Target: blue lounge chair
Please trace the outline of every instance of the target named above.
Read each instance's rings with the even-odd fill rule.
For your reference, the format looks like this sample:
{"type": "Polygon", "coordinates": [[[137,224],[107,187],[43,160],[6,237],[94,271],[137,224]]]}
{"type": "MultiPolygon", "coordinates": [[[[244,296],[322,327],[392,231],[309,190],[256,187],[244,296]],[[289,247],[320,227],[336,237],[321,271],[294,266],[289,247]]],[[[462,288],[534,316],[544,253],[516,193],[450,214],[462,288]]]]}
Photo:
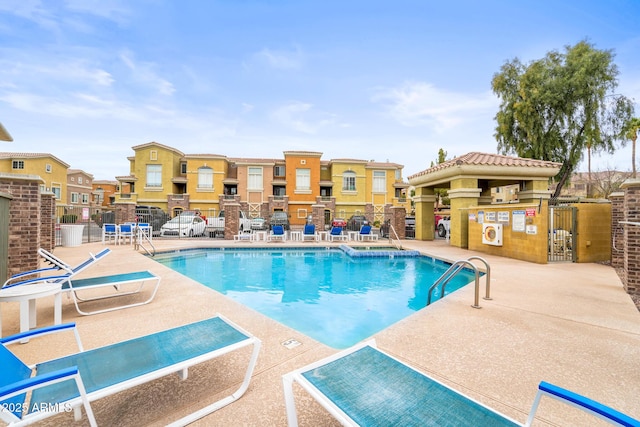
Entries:
{"type": "Polygon", "coordinates": [[[285,242],[286,240],[286,234],[283,226],[281,225],[274,225],[268,237],[268,241],[279,240],[285,242]]]}
{"type": "Polygon", "coordinates": [[[315,225],[313,224],[306,224],[303,231],[302,237],[302,241],[309,239],[314,241],[318,241],[319,237],[317,233],[316,232],[315,225]]]}
{"type": "Polygon", "coordinates": [[[38,254],[46,260],[52,267],[27,272],[16,275],[8,280],[5,286],[17,286],[25,284],[45,283],[62,283],[62,292],[70,295],[79,314],[90,315],[148,304],[154,299],[160,284],[160,277],[148,271],[140,271],[78,279],[77,275],[110,253],[110,249],[107,248],[95,255],[91,255],[88,259],[73,267],[44,249],[39,249],[38,254]],[[80,304],[86,302],[140,293],[147,283],[155,284],[149,297],[144,300],[124,305],[112,306],[108,308],[90,311],[81,309],[80,304]],[[81,296],[79,292],[99,288],[109,289],[110,292],[97,295],[93,292],[90,298],[81,296]],[[37,273],[57,270],[57,274],[18,281],[19,279],[32,276],[37,273]]]}
{"type": "MultiPolygon", "coordinates": [[[[283,376],[285,399],[288,423],[290,427],[298,425],[292,384],[296,382],[324,407],[344,426],[400,425],[405,426],[456,426],[460,425],[487,426],[522,426],[515,421],[425,375],[376,348],[374,341],[368,341],[283,376]]],[[[542,382],[540,388],[543,392],[565,402],[586,410],[618,425],[639,427],[640,423],[621,413],[555,386],[542,382]]],[[[533,421],[539,397],[537,397],[526,427],[533,421]]]]}
{"type": "Polygon", "coordinates": [[[26,425],[59,413],[74,410],[76,420],[80,419],[83,406],[91,426],[97,425],[90,402],[177,372],[182,380],[187,379],[188,368],[252,344],[253,351],[242,383],[236,391],[210,405],[175,422],[178,425],[186,425],[237,400],[247,390],[257,359],[261,341],[221,316],[213,318],[99,348],[84,351],[74,324],[60,325],[31,331],[0,339],[0,364],[4,373],[0,376],[0,419],[10,426],[26,425]],[[10,351],[7,345],[26,338],[69,330],[74,331],[80,352],[57,359],[36,364],[33,370],[10,351]],[[27,391],[32,393],[28,406],[25,399],[27,391]]]}
{"type": "Polygon", "coordinates": [[[378,239],[378,235],[373,233],[372,230],[372,226],[368,224],[363,224],[359,232],[358,238],[362,241],[367,240],[377,241],[378,239]]]}
{"type": "Polygon", "coordinates": [[[343,230],[342,227],[339,227],[333,226],[329,234],[330,240],[333,241],[335,240],[348,241],[349,238],[347,234],[343,234],[343,230]]]}

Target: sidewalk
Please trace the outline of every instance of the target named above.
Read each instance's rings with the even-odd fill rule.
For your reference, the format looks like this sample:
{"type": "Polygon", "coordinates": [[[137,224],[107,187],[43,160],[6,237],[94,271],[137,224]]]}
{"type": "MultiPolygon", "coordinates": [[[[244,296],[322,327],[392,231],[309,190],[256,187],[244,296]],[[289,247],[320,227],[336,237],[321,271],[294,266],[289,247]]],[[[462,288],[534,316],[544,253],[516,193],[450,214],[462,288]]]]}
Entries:
{"type": "MultiPolygon", "coordinates": [[[[587,396],[640,419],[640,368],[640,314],[612,268],[604,265],[570,263],[539,265],[472,252],[448,246],[446,242],[402,241],[403,246],[436,257],[455,261],[477,255],[486,259],[491,267],[491,300],[484,300],[485,288],[481,279],[480,309],[473,309],[474,285],[468,286],[374,335],[379,347],[439,380],[521,422],[525,421],[540,381],[545,380],[587,396]]],[[[286,426],[281,375],[337,351],[300,334],[193,281],[136,252],[129,246],[111,246],[114,253],[86,273],[91,276],[121,271],[148,269],[163,277],[155,300],[147,306],[86,317],[78,316],[72,303],[63,298],[63,321],[77,321],[85,348],[92,348],[209,317],[219,312],[261,338],[263,346],[250,388],[240,400],[194,424],[198,426],[223,425],[286,426]],[[292,337],[303,344],[290,350],[281,344],[292,337]]],[[[227,357],[222,363],[214,362],[193,369],[185,382],[173,376],[95,402],[93,406],[99,425],[164,425],[203,406],[240,380],[237,374],[243,361],[227,357]]],[[[29,363],[73,350],[71,337],[48,336],[14,348],[29,363]]],[[[536,425],[597,425],[576,410],[543,400],[536,425]]],[[[300,390],[296,390],[302,426],[337,425],[330,416],[300,390]]],[[[224,241],[158,241],[153,242],[159,250],[186,247],[259,245],[224,241]]],[[[71,262],[83,259],[89,251],[98,252],[103,246],[97,243],[74,248],[56,248],[55,255],[71,262]]],[[[19,327],[17,305],[6,304],[3,310],[3,334],[16,333],[19,327]]],[[[45,325],[53,323],[53,299],[38,300],[38,324],[45,325]]],[[[43,425],[74,425],[72,415],[66,414],[52,418],[43,425]]],[[[287,242],[286,246],[312,244],[287,242]]]]}

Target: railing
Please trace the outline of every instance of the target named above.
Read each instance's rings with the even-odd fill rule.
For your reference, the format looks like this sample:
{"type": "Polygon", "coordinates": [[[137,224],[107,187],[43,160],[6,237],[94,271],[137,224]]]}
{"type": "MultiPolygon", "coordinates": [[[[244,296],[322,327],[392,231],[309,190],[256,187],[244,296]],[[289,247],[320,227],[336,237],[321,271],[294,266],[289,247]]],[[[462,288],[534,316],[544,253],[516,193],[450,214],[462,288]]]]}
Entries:
{"type": "Polygon", "coordinates": [[[388,224],[389,228],[389,243],[395,246],[397,249],[402,250],[402,247],[400,241],[401,240],[398,235],[394,227],[390,223],[388,224]],[[396,238],[397,242],[397,244],[395,244],[393,238],[392,239],[392,234],[394,234],[396,238]]]}
{"type": "Polygon", "coordinates": [[[478,256],[473,256],[465,260],[460,260],[451,265],[445,272],[430,288],[428,293],[427,306],[431,303],[432,295],[433,291],[437,288],[438,285],[442,284],[442,290],[441,295],[444,296],[445,292],[446,284],[450,282],[464,267],[466,265],[470,266],[474,271],[475,275],[475,288],[473,308],[482,308],[479,304],[479,270],[470,260],[479,260],[484,263],[486,271],[486,293],[484,299],[487,300],[491,300],[490,293],[490,266],[486,260],[478,256]]]}
{"type": "Polygon", "coordinates": [[[137,222],[134,229],[134,239],[133,243],[135,251],[141,248],[149,255],[153,257],[156,253],[156,249],[151,240],[151,232],[148,234],[138,226],[137,222]],[[143,243],[145,239],[151,247],[152,251],[146,248],[143,243]]]}

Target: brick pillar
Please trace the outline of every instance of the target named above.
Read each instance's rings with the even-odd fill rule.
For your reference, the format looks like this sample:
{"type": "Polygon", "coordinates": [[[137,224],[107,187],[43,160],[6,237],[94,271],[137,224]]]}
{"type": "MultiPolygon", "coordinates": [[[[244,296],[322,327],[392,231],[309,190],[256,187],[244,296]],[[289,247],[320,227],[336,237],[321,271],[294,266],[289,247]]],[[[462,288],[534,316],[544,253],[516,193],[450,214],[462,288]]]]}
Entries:
{"type": "Polygon", "coordinates": [[[116,224],[121,224],[127,222],[135,222],[135,208],[136,204],[131,202],[127,202],[123,203],[117,203],[114,205],[115,211],[115,220],[116,224]]]}
{"type": "Polygon", "coordinates": [[[612,248],[611,257],[611,264],[613,268],[620,269],[624,267],[624,230],[625,226],[618,223],[625,220],[624,211],[624,192],[615,192],[610,195],[609,198],[611,202],[611,212],[612,217],[611,226],[611,232],[612,240],[611,244],[612,248]]]}
{"type": "Polygon", "coordinates": [[[47,193],[45,194],[41,194],[41,212],[40,235],[40,247],[48,251],[52,251],[55,246],[55,221],[56,203],[54,193],[47,193]]]}
{"type": "Polygon", "coordinates": [[[7,269],[9,276],[23,271],[37,269],[39,264],[37,253],[40,243],[41,207],[40,186],[43,182],[39,176],[33,175],[23,175],[3,174],[0,178],[0,192],[10,194],[13,198],[9,206],[9,233],[7,269]]]}
{"type": "MultiPolygon", "coordinates": [[[[399,239],[406,239],[406,225],[405,221],[406,215],[406,209],[403,207],[397,206],[393,206],[390,208],[391,216],[391,224],[395,230],[397,234],[399,239]]],[[[397,237],[391,233],[391,237],[394,238],[397,237]]]]}
{"type": "Polygon", "coordinates": [[[233,203],[226,203],[224,207],[225,213],[225,223],[224,236],[225,240],[233,240],[233,236],[237,234],[239,230],[239,226],[240,204],[232,202],[233,203]]]}
{"type": "Polygon", "coordinates": [[[312,220],[315,227],[317,231],[325,231],[325,216],[324,218],[325,205],[319,204],[315,204],[311,206],[312,212],[312,220]]]}
{"type": "MultiPolygon", "coordinates": [[[[623,283],[626,292],[630,294],[640,294],[640,225],[625,225],[624,238],[624,261],[625,279],[623,283]]],[[[640,179],[628,179],[620,186],[625,190],[624,201],[624,206],[625,220],[634,223],[640,223],[640,179]]]]}

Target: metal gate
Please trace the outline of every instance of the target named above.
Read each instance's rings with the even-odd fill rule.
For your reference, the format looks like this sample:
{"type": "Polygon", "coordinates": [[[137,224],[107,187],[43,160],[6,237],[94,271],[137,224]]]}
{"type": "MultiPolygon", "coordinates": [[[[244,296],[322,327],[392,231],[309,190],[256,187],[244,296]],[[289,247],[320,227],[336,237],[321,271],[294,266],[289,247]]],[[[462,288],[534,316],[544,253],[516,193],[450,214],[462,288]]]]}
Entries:
{"type": "Polygon", "coordinates": [[[549,215],[548,262],[559,262],[563,261],[576,262],[576,256],[575,252],[577,236],[576,235],[576,228],[577,208],[569,206],[557,206],[549,205],[549,215]]]}

